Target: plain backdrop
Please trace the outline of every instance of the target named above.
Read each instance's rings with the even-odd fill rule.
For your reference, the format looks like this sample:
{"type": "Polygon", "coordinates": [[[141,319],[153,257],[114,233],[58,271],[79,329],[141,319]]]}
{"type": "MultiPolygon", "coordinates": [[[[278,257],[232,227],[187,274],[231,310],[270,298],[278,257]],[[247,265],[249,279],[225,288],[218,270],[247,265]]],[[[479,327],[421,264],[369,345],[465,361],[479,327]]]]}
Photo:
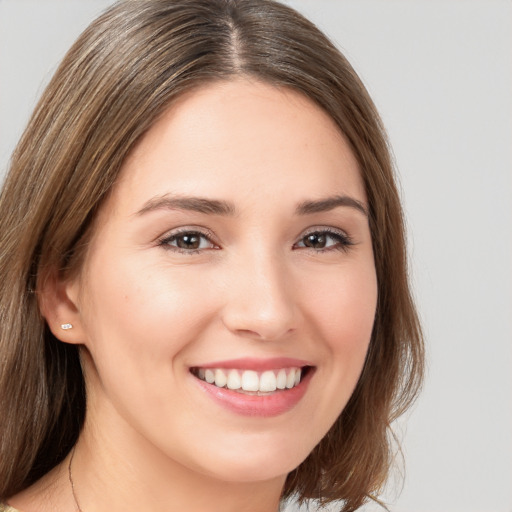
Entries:
{"type": "MultiPolygon", "coordinates": [[[[507,0],[298,0],[289,2],[316,22],[343,50],[369,88],[387,126],[399,169],[409,229],[412,279],[427,337],[429,366],[423,394],[407,420],[396,425],[406,458],[405,481],[401,495],[398,477],[392,480],[386,495],[393,512],[512,512],[512,115],[512,2],[507,0]]],[[[0,174],[4,173],[11,152],[41,91],[68,47],[87,24],[112,1],[106,0],[0,0],[0,174]]]]}

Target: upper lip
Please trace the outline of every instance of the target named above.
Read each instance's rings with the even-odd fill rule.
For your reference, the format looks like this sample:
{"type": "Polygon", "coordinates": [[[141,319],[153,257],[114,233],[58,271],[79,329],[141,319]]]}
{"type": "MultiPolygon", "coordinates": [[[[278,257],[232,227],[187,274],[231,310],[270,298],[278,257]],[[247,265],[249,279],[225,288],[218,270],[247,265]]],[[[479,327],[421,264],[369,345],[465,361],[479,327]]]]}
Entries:
{"type": "Polygon", "coordinates": [[[241,358],[211,362],[194,366],[194,368],[211,368],[228,369],[251,370],[261,372],[267,370],[279,369],[284,368],[312,366],[310,362],[300,359],[285,357],[279,357],[275,358],[241,358]]]}

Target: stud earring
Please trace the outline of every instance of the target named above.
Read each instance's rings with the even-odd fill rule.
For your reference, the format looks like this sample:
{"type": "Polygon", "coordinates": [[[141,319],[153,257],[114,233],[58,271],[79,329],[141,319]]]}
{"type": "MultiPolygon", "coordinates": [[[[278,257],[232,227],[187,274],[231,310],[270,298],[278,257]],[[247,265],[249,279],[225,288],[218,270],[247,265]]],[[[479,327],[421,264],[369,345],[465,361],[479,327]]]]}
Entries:
{"type": "Polygon", "coordinates": [[[68,323],[64,323],[66,324],[61,324],[61,329],[66,330],[72,329],[73,328],[72,324],[68,323]]]}

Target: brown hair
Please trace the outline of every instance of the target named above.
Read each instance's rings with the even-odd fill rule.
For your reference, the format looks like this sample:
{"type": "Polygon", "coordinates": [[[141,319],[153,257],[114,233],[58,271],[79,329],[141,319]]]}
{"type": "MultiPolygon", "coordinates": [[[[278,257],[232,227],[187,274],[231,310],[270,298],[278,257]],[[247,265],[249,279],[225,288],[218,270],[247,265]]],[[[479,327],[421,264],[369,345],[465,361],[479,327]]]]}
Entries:
{"type": "Polygon", "coordinates": [[[403,219],[385,133],[373,103],[350,64],[314,25],[290,8],[270,0],[132,0],[115,4],[89,26],[69,51],[43,95],[12,158],[12,163],[0,200],[0,500],[13,495],[37,480],[65,457],[77,439],[85,414],[84,383],[76,347],[58,341],[50,332],[38,308],[37,292],[48,269],[74,273],[79,268],[95,213],[110,190],[130,149],[180,94],[209,82],[244,75],[299,91],[325,109],[346,136],[359,162],[367,193],[378,283],[378,305],[370,347],[363,372],[351,399],[327,435],[300,466],[288,476],[283,497],[313,498],[323,503],[339,500],[343,511],[354,510],[380,489],[387,477],[393,454],[389,424],[410,405],[420,387],[423,365],[422,335],[408,285],[403,219]]]}

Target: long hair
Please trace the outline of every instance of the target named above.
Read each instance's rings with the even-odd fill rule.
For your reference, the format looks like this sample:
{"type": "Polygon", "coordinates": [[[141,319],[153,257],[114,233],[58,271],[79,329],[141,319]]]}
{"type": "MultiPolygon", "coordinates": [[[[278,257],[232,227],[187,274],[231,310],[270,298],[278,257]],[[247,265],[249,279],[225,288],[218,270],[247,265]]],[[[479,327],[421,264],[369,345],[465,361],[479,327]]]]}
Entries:
{"type": "Polygon", "coordinates": [[[354,510],[383,487],[393,455],[389,424],[411,404],[421,384],[423,364],[422,334],[408,285],[404,223],[386,136],[380,118],[367,92],[347,60],[317,28],[291,8],[270,0],[132,0],[116,3],[88,27],[66,55],[39,102],[11,160],[11,165],[0,200],[0,500],[21,491],[62,461],[76,441],[84,420],[86,401],[84,381],[76,347],[58,341],[48,329],[38,307],[38,291],[49,270],[71,273],[79,271],[96,213],[115,182],[123,162],[135,144],[180,94],[211,82],[246,76],[301,92],[329,114],[349,142],[360,167],[369,205],[369,217],[378,283],[378,305],[370,346],[362,373],[352,397],[332,428],[303,463],[288,475],[283,495],[328,502],[340,499],[343,512],[354,510]]]}

